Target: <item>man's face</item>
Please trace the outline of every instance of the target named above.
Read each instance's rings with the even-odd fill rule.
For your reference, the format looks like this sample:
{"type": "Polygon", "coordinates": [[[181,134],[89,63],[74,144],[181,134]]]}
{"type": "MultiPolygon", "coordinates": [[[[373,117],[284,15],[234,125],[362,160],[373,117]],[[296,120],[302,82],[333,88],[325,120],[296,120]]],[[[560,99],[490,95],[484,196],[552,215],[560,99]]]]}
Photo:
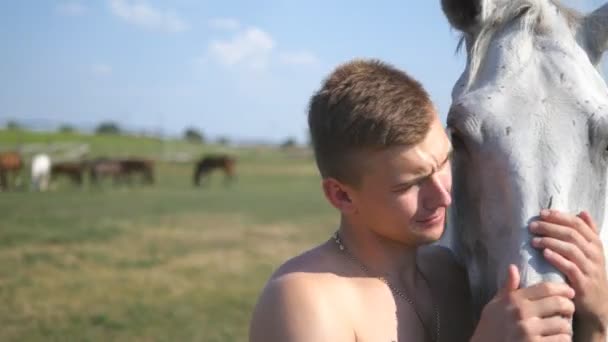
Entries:
{"type": "Polygon", "coordinates": [[[439,120],[435,117],[429,131],[423,141],[416,145],[407,147],[397,146],[382,151],[366,152],[360,158],[364,170],[360,185],[351,192],[356,210],[352,218],[376,233],[389,239],[416,246],[430,243],[438,240],[443,234],[447,208],[451,202],[451,171],[449,159],[451,151],[451,144],[439,120]]]}

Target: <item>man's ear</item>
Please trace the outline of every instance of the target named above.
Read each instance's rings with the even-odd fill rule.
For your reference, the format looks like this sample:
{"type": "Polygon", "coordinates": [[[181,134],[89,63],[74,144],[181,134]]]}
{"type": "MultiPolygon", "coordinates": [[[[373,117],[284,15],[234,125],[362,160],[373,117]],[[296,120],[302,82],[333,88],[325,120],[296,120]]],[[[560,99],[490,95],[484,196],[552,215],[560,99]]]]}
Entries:
{"type": "Polygon", "coordinates": [[[339,210],[344,214],[356,212],[356,207],[353,201],[353,188],[333,178],[326,178],[322,180],[322,185],[324,192],[325,196],[332,206],[339,210]]]}

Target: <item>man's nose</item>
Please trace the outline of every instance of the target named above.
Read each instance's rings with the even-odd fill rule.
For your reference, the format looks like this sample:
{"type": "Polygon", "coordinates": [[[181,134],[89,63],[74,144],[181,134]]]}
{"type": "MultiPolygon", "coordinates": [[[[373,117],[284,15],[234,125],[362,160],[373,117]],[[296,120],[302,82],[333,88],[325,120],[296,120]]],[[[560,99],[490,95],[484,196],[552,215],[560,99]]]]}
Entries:
{"type": "Polygon", "coordinates": [[[426,197],[423,203],[425,209],[434,210],[439,207],[447,207],[452,204],[452,199],[450,191],[449,186],[442,181],[442,177],[441,177],[436,173],[429,178],[428,183],[428,187],[426,197]]]}

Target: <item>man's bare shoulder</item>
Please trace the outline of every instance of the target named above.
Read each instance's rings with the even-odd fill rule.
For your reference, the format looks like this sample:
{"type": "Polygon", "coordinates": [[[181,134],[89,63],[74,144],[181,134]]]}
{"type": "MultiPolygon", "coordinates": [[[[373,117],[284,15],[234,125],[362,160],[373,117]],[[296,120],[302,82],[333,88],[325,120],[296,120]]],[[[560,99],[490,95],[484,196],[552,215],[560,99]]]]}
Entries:
{"type": "Polygon", "coordinates": [[[315,340],[320,341],[342,339],[350,333],[345,329],[336,330],[336,326],[345,327],[339,320],[343,319],[335,304],[334,287],[339,278],[332,270],[332,256],[327,254],[323,245],[295,257],[283,264],[272,276],[264,288],[254,311],[251,323],[250,336],[250,341],[304,341],[315,340]]]}
{"type": "Polygon", "coordinates": [[[293,278],[333,278],[342,266],[339,259],[329,243],[325,243],[302,253],[288,260],[277,269],[271,277],[271,280],[284,277],[293,278]]]}
{"type": "Polygon", "coordinates": [[[271,276],[262,292],[261,299],[268,297],[279,297],[283,298],[293,295],[298,297],[300,301],[308,301],[310,305],[315,302],[325,302],[325,296],[331,297],[331,291],[343,281],[338,274],[341,266],[339,260],[333,252],[328,244],[323,244],[304,252],[288,260],[280,266],[271,276]]]}
{"type": "Polygon", "coordinates": [[[331,284],[337,282],[339,278],[336,273],[336,267],[331,267],[337,262],[333,256],[324,245],[316,247],[290,259],[281,265],[272,275],[268,281],[263,291],[261,298],[265,296],[277,297],[296,296],[302,301],[314,302],[323,301],[326,294],[330,290],[331,284]]]}

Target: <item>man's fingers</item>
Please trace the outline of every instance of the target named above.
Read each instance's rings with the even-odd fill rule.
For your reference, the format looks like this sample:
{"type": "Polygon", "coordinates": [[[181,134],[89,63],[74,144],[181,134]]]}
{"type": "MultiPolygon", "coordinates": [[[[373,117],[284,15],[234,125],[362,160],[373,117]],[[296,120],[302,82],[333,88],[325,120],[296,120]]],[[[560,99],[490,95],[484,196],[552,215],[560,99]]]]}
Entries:
{"type": "Polygon", "coordinates": [[[525,299],[533,301],[548,297],[555,296],[561,296],[566,297],[571,299],[574,298],[575,292],[568,284],[563,283],[547,282],[543,282],[527,288],[518,291],[518,295],[525,299]]]}
{"type": "Polygon", "coordinates": [[[541,210],[540,217],[543,221],[559,225],[570,227],[578,232],[588,241],[592,241],[596,238],[597,234],[595,232],[581,217],[561,212],[556,210],[551,210],[545,209],[541,210]]]}
{"type": "Polygon", "coordinates": [[[587,255],[575,244],[548,237],[535,237],[532,241],[532,245],[537,248],[544,249],[549,249],[554,252],[555,252],[574,263],[582,273],[587,274],[589,271],[589,260],[587,255]]]}
{"type": "Polygon", "coordinates": [[[587,211],[583,211],[577,215],[596,233],[600,232],[599,231],[596,224],[595,223],[591,217],[591,216],[587,211]]]}
{"type": "Polygon", "coordinates": [[[546,342],[571,342],[572,340],[572,336],[568,334],[559,334],[561,335],[557,335],[551,336],[541,337],[539,341],[546,342]]]}
{"type": "Polygon", "coordinates": [[[588,256],[589,242],[576,230],[569,227],[542,221],[535,221],[530,224],[530,230],[535,234],[544,237],[552,238],[573,244],[579,248],[584,253],[588,256]]]}
{"type": "Polygon", "coordinates": [[[572,336],[572,330],[571,321],[565,317],[553,316],[555,317],[544,318],[539,321],[540,325],[540,335],[544,336],[565,335],[572,336]]]}
{"type": "Polygon", "coordinates": [[[532,302],[531,305],[530,314],[535,317],[546,318],[557,316],[572,317],[575,311],[575,306],[573,302],[569,299],[565,297],[559,296],[554,296],[552,297],[548,297],[532,302]]]}
{"type": "Polygon", "coordinates": [[[545,337],[569,337],[568,341],[570,342],[572,337],[572,330],[570,320],[566,318],[557,316],[545,318],[532,318],[520,323],[518,326],[520,335],[530,338],[540,338],[541,341],[545,341],[545,337]]]}
{"type": "Polygon", "coordinates": [[[582,289],[582,283],[584,276],[582,272],[576,264],[550,249],[544,249],[543,254],[549,263],[556,267],[559,271],[566,275],[566,276],[571,285],[572,284],[575,289],[582,289]]]}
{"type": "Polygon", "coordinates": [[[518,268],[515,265],[511,264],[508,269],[507,277],[500,292],[503,296],[509,293],[518,289],[520,282],[520,276],[518,268]]]}

